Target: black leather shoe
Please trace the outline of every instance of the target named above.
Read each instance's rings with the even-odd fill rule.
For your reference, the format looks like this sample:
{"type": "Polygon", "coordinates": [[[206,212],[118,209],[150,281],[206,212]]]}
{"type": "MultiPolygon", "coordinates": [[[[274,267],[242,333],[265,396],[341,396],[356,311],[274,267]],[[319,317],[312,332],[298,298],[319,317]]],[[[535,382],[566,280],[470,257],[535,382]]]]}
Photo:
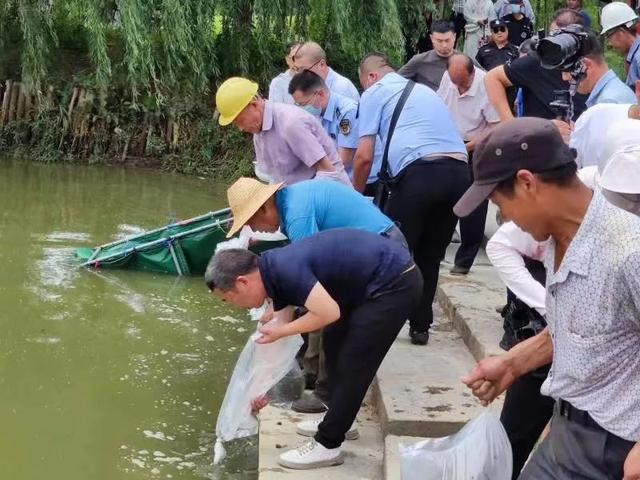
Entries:
{"type": "Polygon", "coordinates": [[[467,275],[471,269],[455,265],[452,269],[451,267],[450,274],[453,275],[467,275]]]}
{"type": "Polygon", "coordinates": [[[429,333],[428,331],[422,332],[414,331],[410,331],[410,335],[411,343],[415,345],[427,345],[429,338],[429,333]]]}
{"type": "Polygon", "coordinates": [[[299,413],[322,413],[328,410],[327,402],[324,401],[317,396],[313,393],[307,393],[305,392],[301,398],[293,402],[292,406],[292,410],[299,413]]]}

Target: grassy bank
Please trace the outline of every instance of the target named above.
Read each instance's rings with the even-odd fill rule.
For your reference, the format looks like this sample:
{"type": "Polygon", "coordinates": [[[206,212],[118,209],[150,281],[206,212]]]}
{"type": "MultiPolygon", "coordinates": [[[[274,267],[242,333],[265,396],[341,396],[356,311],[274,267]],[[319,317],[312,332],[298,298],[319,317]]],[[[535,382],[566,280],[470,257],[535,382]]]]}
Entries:
{"type": "Polygon", "coordinates": [[[221,128],[213,118],[211,112],[194,112],[168,124],[166,119],[145,120],[143,115],[138,118],[122,119],[106,113],[102,116],[91,114],[87,127],[87,120],[67,122],[66,115],[57,110],[49,110],[39,114],[31,121],[12,121],[0,130],[0,153],[5,158],[20,158],[45,163],[124,165],[139,166],[213,178],[224,182],[253,172],[253,146],[250,136],[241,133],[235,128],[221,128]],[[170,133],[163,124],[172,126],[170,133]],[[167,142],[167,133],[171,138],[167,142]]]}

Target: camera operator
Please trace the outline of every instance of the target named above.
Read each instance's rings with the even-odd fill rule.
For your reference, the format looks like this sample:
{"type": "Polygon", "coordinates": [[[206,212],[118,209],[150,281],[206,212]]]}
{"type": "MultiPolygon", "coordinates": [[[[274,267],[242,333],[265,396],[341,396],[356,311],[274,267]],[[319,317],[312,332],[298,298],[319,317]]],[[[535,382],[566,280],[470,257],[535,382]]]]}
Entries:
{"type": "Polygon", "coordinates": [[[631,7],[622,2],[613,2],[608,4],[602,9],[601,18],[602,30],[601,34],[606,37],[609,44],[613,49],[626,56],[626,64],[628,71],[626,82],[631,89],[635,89],[636,81],[640,80],[640,36],[637,35],[635,28],[638,22],[638,17],[631,7]]]}
{"type": "Polygon", "coordinates": [[[628,104],[636,102],[635,95],[609,68],[604,56],[603,46],[595,33],[577,24],[559,30],[549,37],[540,41],[538,48],[538,55],[544,67],[553,67],[562,71],[562,78],[567,82],[571,82],[573,78],[577,83],[576,92],[582,94],[589,95],[586,102],[588,108],[600,103],[621,103],[628,104]]]}
{"type": "MultiPolygon", "coordinates": [[[[537,56],[534,52],[513,61],[509,65],[499,66],[488,72],[485,78],[485,84],[489,98],[503,121],[512,119],[513,115],[508,96],[509,87],[515,86],[523,89],[523,104],[524,116],[538,117],[548,119],[554,119],[558,116],[549,104],[555,100],[554,91],[569,89],[569,84],[563,80],[561,72],[556,70],[549,70],[542,67],[537,56]]],[[[578,13],[567,9],[562,9],[555,13],[549,30],[553,31],[571,24],[580,23],[582,19],[578,13]]],[[[584,104],[585,99],[584,95],[577,95],[574,99],[575,120],[586,108],[584,104]]]]}

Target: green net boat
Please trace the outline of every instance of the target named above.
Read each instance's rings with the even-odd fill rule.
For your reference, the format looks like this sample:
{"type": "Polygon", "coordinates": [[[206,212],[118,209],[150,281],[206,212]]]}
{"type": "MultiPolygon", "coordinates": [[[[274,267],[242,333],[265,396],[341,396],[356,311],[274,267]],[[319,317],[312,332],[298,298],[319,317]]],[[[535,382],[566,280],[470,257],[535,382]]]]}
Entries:
{"type": "MultiPolygon", "coordinates": [[[[209,260],[219,243],[227,240],[226,235],[232,223],[231,210],[227,208],[175,223],[94,248],[82,248],[77,250],[76,255],[83,262],[81,266],[97,268],[141,270],[145,271],[178,275],[203,275],[209,260]]],[[[285,242],[277,241],[275,242],[261,242],[250,248],[258,253],[267,249],[282,246],[285,242]]]]}

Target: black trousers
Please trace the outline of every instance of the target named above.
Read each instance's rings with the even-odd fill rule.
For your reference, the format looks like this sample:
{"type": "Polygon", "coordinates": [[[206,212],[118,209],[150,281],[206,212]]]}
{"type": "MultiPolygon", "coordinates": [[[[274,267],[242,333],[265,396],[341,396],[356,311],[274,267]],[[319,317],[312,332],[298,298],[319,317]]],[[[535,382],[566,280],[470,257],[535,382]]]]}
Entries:
{"type": "MultiPolygon", "coordinates": [[[[475,210],[468,216],[460,219],[460,225],[461,243],[456,253],[454,264],[462,268],[470,269],[482,245],[484,237],[485,226],[488,208],[488,200],[485,201],[475,210]]],[[[472,153],[469,157],[468,166],[472,183],[474,181],[472,168],[473,158],[472,153]]]]}
{"type": "Polygon", "coordinates": [[[532,450],[552,415],[554,403],[554,399],[540,394],[540,388],[545,379],[543,375],[530,373],[517,379],[507,391],[500,418],[511,444],[513,456],[513,480],[517,479],[532,450]]]}
{"type": "Polygon", "coordinates": [[[415,267],[410,271],[402,274],[371,298],[344,315],[341,319],[325,328],[323,334],[326,363],[332,387],[329,409],[319,427],[314,439],[327,448],[337,448],[343,443],[346,433],[354,421],[367,391],[379,367],[402,327],[408,315],[418,304],[422,290],[422,277],[419,268],[415,267]]]}
{"type": "Polygon", "coordinates": [[[626,458],[635,443],[621,438],[605,430],[589,417],[586,412],[576,411],[578,420],[562,415],[559,402],[554,405],[554,412],[549,434],[538,448],[521,474],[518,480],[619,480],[623,478],[623,469],[626,458]]]}
{"type": "Polygon", "coordinates": [[[423,295],[419,306],[409,317],[412,331],[427,332],[433,320],[432,305],[437,287],[440,263],[444,256],[457,222],[457,218],[451,209],[470,185],[468,168],[465,162],[449,158],[428,161],[418,161],[406,167],[400,174],[396,184],[393,189],[385,211],[398,225],[405,236],[414,258],[422,273],[424,280],[423,295]]]}
{"type": "Polygon", "coordinates": [[[464,30],[466,23],[463,13],[452,12],[450,16],[450,21],[454,23],[456,38],[456,43],[463,38],[464,30]]]}

